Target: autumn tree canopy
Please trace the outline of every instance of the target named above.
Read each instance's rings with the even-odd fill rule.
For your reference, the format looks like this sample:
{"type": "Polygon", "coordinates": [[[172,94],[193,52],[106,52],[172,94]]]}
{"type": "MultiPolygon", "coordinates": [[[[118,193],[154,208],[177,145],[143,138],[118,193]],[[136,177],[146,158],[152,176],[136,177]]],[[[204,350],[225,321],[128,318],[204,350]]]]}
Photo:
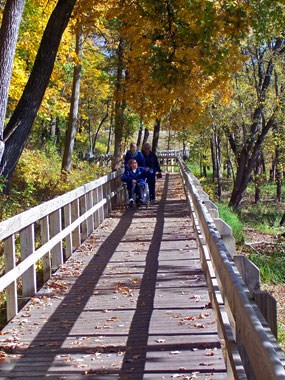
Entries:
{"type": "MultiPolygon", "coordinates": [[[[66,1],[26,0],[17,46],[8,104],[5,134],[7,139],[5,152],[0,166],[2,175],[6,178],[11,178],[22,149],[29,143],[32,131],[34,143],[42,143],[42,136],[52,135],[60,152],[64,151],[64,140],[71,100],[73,70],[76,65],[82,67],[78,114],[76,122],[75,144],[83,151],[94,150],[101,127],[109,128],[108,150],[114,132],[113,146],[116,160],[120,159],[124,147],[123,140],[138,122],[153,125],[167,124],[169,128],[187,135],[186,131],[200,133],[202,128],[211,126],[213,111],[219,109],[223,112],[225,106],[230,103],[235,91],[234,77],[251,59],[254,64],[258,57],[247,53],[246,40],[253,37],[255,41],[251,48],[267,46],[279,40],[278,57],[283,55],[284,1],[210,0],[163,0],[159,1],[145,0],[75,0],[67,7],[66,1]],[[83,32],[82,57],[76,56],[75,37],[78,24],[83,32]],[[59,22],[61,8],[66,9],[64,23],[59,22]],[[52,45],[52,54],[44,55],[52,45]],[[53,45],[53,38],[57,32],[57,42],[53,45]],[[46,58],[52,56],[54,63],[46,58]],[[52,16],[54,19],[50,33],[52,16]],[[34,96],[36,100],[28,100],[34,96]]],[[[263,117],[263,99],[259,97],[249,119],[259,110],[259,118],[263,117]]],[[[259,87],[267,82],[261,73],[259,87]]],[[[278,80],[280,93],[283,79],[279,75],[278,80]]],[[[272,50],[272,63],[278,54],[272,50]]],[[[267,89],[271,91],[272,79],[267,89]]],[[[0,38],[0,47],[5,42],[0,38]]]]}

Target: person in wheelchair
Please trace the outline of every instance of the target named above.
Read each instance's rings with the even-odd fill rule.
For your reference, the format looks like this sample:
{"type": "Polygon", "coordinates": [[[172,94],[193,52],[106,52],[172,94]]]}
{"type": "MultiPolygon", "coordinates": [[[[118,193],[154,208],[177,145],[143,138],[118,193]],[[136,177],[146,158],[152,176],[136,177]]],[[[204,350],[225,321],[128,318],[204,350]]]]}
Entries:
{"type": "Polygon", "coordinates": [[[144,189],[146,185],[146,177],[147,171],[152,169],[147,170],[142,167],[138,167],[138,162],[134,159],[130,159],[129,162],[128,167],[122,175],[121,180],[127,184],[127,188],[129,197],[129,207],[133,207],[135,199],[137,203],[139,205],[144,203],[144,189]]]}

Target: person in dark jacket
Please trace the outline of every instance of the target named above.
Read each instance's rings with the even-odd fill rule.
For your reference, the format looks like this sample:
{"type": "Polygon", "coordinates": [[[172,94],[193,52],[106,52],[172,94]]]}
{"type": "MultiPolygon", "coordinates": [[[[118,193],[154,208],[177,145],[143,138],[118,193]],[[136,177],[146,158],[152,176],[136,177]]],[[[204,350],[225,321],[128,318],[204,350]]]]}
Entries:
{"type": "Polygon", "coordinates": [[[145,162],[143,154],[137,149],[137,145],[135,143],[131,143],[130,145],[130,149],[126,152],[125,159],[124,164],[125,162],[125,169],[128,169],[129,167],[129,163],[130,159],[134,159],[137,161],[138,167],[145,167],[145,162]]]}
{"type": "Polygon", "coordinates": [[[129,205],[131,208],[134,204],[135,197],[139,197],[138,204],[143,204],[143,191],[146,184],[146,177],[147,173],[146,169],[142,167],[138,167],[138,162],[134,159],[130,159],[128,169],[122,174],[121,179],[124,183],[126,181],[129,198],[129,205]]]}
{"type": "Polygon", "coordinates": [[[158,160],[157,155],[153,152],[151,150],[150,144],[146,142],[143,146],[143,154],[145,162],[145,166],[147,171],[147,180],[149,187],[150,199],[151,203],[156,203],[156,194],[155,190],[156,184],[156,173],[158,173],[158,177],[161,178],[161,169],[158,160]]]}

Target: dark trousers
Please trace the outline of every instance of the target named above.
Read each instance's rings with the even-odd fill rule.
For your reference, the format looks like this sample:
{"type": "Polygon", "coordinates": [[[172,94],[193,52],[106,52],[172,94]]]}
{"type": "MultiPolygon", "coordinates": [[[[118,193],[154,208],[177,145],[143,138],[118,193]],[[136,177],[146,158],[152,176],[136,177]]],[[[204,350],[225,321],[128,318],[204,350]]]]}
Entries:
{"type": "Polygon", "coordinates": [[[155,200],[156,196],[155,193],[156,177],[155,173],[149,174],[148,172],[147,176],[147,180],[149,188],[150,201],[151,200],[155,200]]]}
{"type": "Polygon", "coordinates": [[[131,198],[135,200],[135,196],[137,196],[141,199],[143,199],[143,185],[139,183],[135,183],[129,182],[128,184],[127,182],[127,187],[129,198],[130,200],[131,198]]]}

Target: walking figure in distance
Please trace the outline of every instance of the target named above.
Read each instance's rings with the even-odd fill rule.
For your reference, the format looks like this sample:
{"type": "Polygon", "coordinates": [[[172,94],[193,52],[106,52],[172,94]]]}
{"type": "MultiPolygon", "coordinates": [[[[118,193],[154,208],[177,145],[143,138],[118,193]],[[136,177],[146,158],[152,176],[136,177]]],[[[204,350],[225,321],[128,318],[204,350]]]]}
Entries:
{"type": "Polygon", "coordinates": [[[145,143],[143,146],[143,150],[142,150],[145,162],[145,165],[147,173],[147,180],[149,187],[150,198],[150,202],[154,204],[156,203],[156,172],[157,174],[157,178],[161,178],[162,177],[161,170],[158,160],[157,156],[153,151],[152,153],[151,148],[149,143],[145,143]]]}
{"type": "Polygon", "coordinates": [[[145,162],[143,154],[137,149],[137,145],[136,144],[132,142],[130,145],[130,149],[126,152],[124,163],[125,165],[125,169],[128,169],[129,167],[129,163],[130,159],[134,159],[137,161],[138,167],[145,167],[145,162]]]}

